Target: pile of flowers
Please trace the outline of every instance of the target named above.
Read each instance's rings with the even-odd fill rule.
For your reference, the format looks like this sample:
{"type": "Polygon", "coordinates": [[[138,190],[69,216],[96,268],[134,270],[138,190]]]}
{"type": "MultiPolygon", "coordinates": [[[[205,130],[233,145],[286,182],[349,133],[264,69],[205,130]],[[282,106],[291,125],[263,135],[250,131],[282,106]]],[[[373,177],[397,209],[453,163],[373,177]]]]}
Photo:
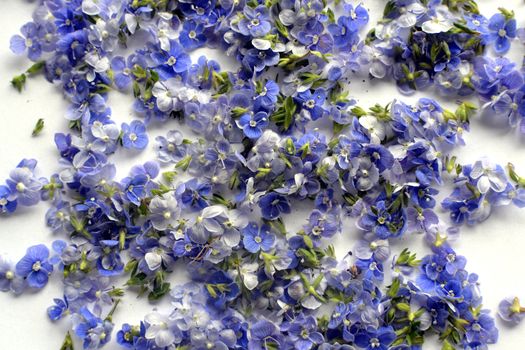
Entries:
{"type": "MultiPolygon", "coordinates": [[[[70,105],[65,113],[71,132],[55,134],[59,170],[47,178],[35,176],[36,160],[23,158],[0,188],[0,212],[7,216],[21,207],[48,201],[47,225],[58,238],[51,246],[33,245],[15,265],[0,257],[0,290],[17,294],[45,287],[52,273],[62,276],[63,293],[47,311],[52,322],[67,318],[73,332],[65,334],[62,350],[73,349],[77,338],[85,349],[98,349],[113,340],[126,349],[261,349],[382,350],[420,349],[428,336],[437,335],[444,349],[484,349],[498,340],[498,331],[488,309],[483,308],[477,275],[466,270],[466,258],[452,249],[461,225],[481,223],[496,206],[525,206],[525,181],[509,163],[505,168],[484,158],[470,165],[459,165],[452,152],[460,146],[478,107],[467,100],[450,111],[428,97],[411,104],[396,99],[385,105],[359,106],[352,98],[351,81],[360,73],[395,82],[403,94],[425,89],[449,96],[478,96],[482,108],[525,130],[525,89],[523,72],[503,55],[514,38],[524,38],[511,11],[503,9],[488,19],[480,14],[474,0],[389,0],[382,20],[366,35],[369,15],[364,5],[350,1],[276,0],[40,0],[31,20],[10,40],[13,53],[24,54],[35,63],[11,82],[19,91],[38,73],[60,88],[70,105]],[[155,309],[138,324],[114,325],[112,318],[124,293],[135,293],[153,301],[169,297],[173,309],[155,309]],[[138,153],[151,145],[155,141],[156,159],[134,166],[126,177],[118,180],[111,156],[122,147],[138,153]],[[118,125],[112,118],[107,96],[115,90],[134,95],[134,120],[118,125]],[[411,235],[424,239],[430,250],[420,259],[408,249],[391,255],[390,244],[411,235]],[[189,53],[203,47],[213,49],[219,61],[227,56],[239,63],[236,71],[222,71],[218,62],[204,55],[193,61],[189,53]],[[337,236],[357,237],[345,256],[337,256],[333,243],[337,236]],[[170,285],[169,276],[179,265],[188,272],[188,284],[170,285]],[[287,229],[299,206],[306,219],[297,232],[287,229]],[[167,133],[151,141],[148,126],[162,124],[167,133]],[[445,182],[455,188],[440,204],[436,196],[445,182]],[[451,219],[439,218],[436,209],[442,207],[451,219]]],[[[516,297],[502,301],[499,312],[503,320],[518,323],[525,313],[516,297]]]]}

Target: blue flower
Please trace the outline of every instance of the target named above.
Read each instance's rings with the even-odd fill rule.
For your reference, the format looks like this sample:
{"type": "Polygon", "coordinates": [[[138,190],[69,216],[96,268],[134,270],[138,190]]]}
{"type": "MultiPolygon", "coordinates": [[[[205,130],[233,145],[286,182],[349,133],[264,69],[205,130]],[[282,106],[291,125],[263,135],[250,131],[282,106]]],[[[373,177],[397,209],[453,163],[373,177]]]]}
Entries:
{"type": "Polygon", "coordinates": [[[68,310],[69,307],[68,302],[66,297],[64,297],[64,300],[56,298],[54,300],[54,305],[50,306],[47,310],[48,317],[53,321],[56,321],[60,319],[65,315],[68,310]]]}
{"type": "Polygon", "coordinates": [[[267,225],[263,225],[259,228],[255,222],[251,222],[243,231],[243,244],[246,250],[252,253],[256,253],[262,250],[265,252],[269,251],[272,247],[275,241],[275,237],[270,231],[270,227],[267,225]]]}
{"type": "Polygon", "coordinates": [[[36,205],[40,199],[40,191],[43,185],[40,181],[35,178],[31,170],[26,167],[18,167],[10,172],[10,178],[5,181],[9,187],[11,194],[9,201],[17,200],[18,204],[26,206],[36,205]]]}
{"type": "Polygon", "coordinates": [[[392,327],[388,326],[389,327],[381,327],[376,330],[372,329],[362,330],[357,332],[355,336],[355,344],[361,348],[368,350],[388,350],[390,346],[397,337],[392,327]]]}
{"type": "Polygon", "coordinates": [[[507,19],[503,14],[499,13],[492,16],[489,21],[488,28],[489,33],[484,36],[486,42],[491,43],[495,43],[494,49],[496,53],[501,54],[506,53],[510,48],[510,43],[512,38],[513,40],[516,36],[516,22],[515,18],[507,19]]]}
{"type": "Polygon", "coordinates": [[[58,9],[52,13],[54,17],[54,23],[57,29],[57,33],[63,36],[74,31],[81,29],[85,27],[85,23],[82,21],[75,20],[75,16],[79,16],[78,11],[74,11],[69,7],[63,7],[58,9]]]}
{"type": "Polygon", "coordinates": [[[483,309],[479,314],[475,315],[472,313],[466,313],[465,318],[469,323],[469,324],[465,326],[466,331],[465,338],[469,342],[480,344],[494,344],[498,339],[498,329],[496,328],[494,319],[490,315],[490,311],[483,309]]]}
{"type": "Polygon", "coordinates": [[[335,46],[339,48],[347,48],[352,46],[351,42],[354,42],[356,37],[358,37],[357,33],[362,27],[368,23],[369,17],[367,10],[359,4],[354,10],[352,4],[345,4],[345,11],[349,12],[351,16],[340,16],[337,20],[337,24],[332,23],[328,25],[328,31],[333,35],[335,46]]]}
{"type": "Polygon", "coordinates": [[[127,123],[123,123],[121,127],[122,129],[122,144],[124,148],[132,148],[142,150],[147,146],[148,142],[148,137],[144,123],[138,120],[134,120],[128,125],[127,123]]]}
{"type": "Polygon", "coordinates": [[[9,187],[4,185],[0,185],[0,213],[11,213],[15,211],[17,207],[17,203],[16,199],[12,199],[13,196],[9,187]]]}
{"type": "Polygon", "coordinates": [[[286,197],[274,192],[270,192],[262,196],[259,201],[259,206],[261,210],[263,218],[270,220],[274,220],[278,218],[283,213],[290,213],[291,209],[290,205],[286,197]]]}
{"type": "Polygon", "coordinates": [[[68,57],[70,63],[74,64],[84,57],[86,52],[86,46],[88,42],[87,33],[83,30],[77,30],[61,37],[57,42],[57,49],[68,57]]]}
{"type": "Polygon", "coordinates": [[[214,7],[215,7],[216,1],[212,0],[195,0],[191,2],[182,2],[178,5],[184,15],[191,19],[207,19],[214,7]]]}
{"type": "Polygon", "coordinates": [[[261,72],[267,67],[269,67],[277,65],[279,61],[279,54],[271,50],[261,51],[254,49],[249,49],[246,53],[242,60],[243,66],[250,71],[257,73],[261,72]]]}
{"type": "Polygon", "coordinates": [[[111,61],[111,67],[113,74],[113,79],[118,89],[123,90],[129,87],[133,81],[132,72],[132,67],[133,65],[130,59],[132,56],[128,57],[127,63],[125,58],[120,56],[115,56],[111,61]]]}
{"type": "Polygon", "coordinates": [[[124,179],[122,184],[124,189],[126,198],[132,203],[138,206],[141,204],[141,200],[148,194],[145,190],[146,184],[150,181],[146,175],[138,175],[133,177],[128,177],[124,179]]]}
{"type": "Polygon", "coordinates": [[[79,309],[79,313],[75,315],[74,322],[74,329],[75,333],[83,342],[83,347],[85,350],[98,349],[110,341],[113,328],[113,324],[107,320],[103,320],[92,313],[85,306],[79,309]]]}
{"type": "Polygon", "coordinates": [[[381,263],[376,261],[373,259],[368,259],[364,260],[362,259],[358,259],[355,264],[361,271],[364,279],[380,282],[383,281],[384,277],[383,267],[381,263]]]}
{"type": "Polygon", "coordinates": [[[255,8],[246,5],[243,12],[244,16],[239,23],[238,26],[240,33],[246,35],[250,35],[254,37],[261,37],[267,34],[271,29],[271,24],[269,21],[269,17],[268,10],[266,6],[261,5],[255,8]]]}
{"type": "Polygon", "coordinates": [[[315,245],[319,245],[321,238],[327,238],[332,237],[341,230],[341,223],[337,212],[331,211],[324,213],[318,210],[313,210],[310,215],[308,220],[308,224],[304,226],[305,233],[307,233],[312,239],[315,245]]]}
{"type": "Polygon", "coordinates": [[[0,291],[5,292],[11,291],[17,294],[21,294],[27,286],[27,285],[24,279],[16,274],[15,269],[12,265],[11,262],[1,256],[0,257],[0,291]]]}
{"type": "Polygon", "coordinates": [[[48,262],[49,254],[48,248],[44,245],[40,244],[28,248],[25,255],[16,265],[15,269],[18,276],[26,278],[28,285],[33,288],[41,289],[48,283],[49,276],[53,270],[53,266],[48,262]]]}
{"type": "Polygon", "coordinates": [[[271,109],[276,104],[280,89],[278,84],[272,80],[268,80],[265,84],[261,89],[256,91],[257,94],[255,98],[254,109],[258,111],[260,107],[267,109],[271,109]]]}
{"type": "Polygon", "coordinates": [[[40,36],[41,29],[34,22],[30,22],[21,27],[21,32],[23,36],[17,35],[13,36],[10,41],[10,49],[16,54],[23,54],[27,49],[28,53],[28,58],[34,61],[38,60],[42,53],[42,48],[40,42],[41,39],[40,36]]]}
{"type": "Polygon", "coordinates": [[[252,139],[258,139],[262,134],[264,129],[268,126],[269,122],[269,118],[266,112],[261,111],[254,114],[252,113],[247,113],[242,115],[237,122],[238,125],[243,131],[246,136],[252,139]]]}
{"type": "Polygon", "coordinates": [[[248,349],[253,350],[263,350],[267,349],[273,345],[276,349],[280,345],[283,340],[283,337],[276,325],[268,320],[263,319],[258,321],[251,325],[249,332],[250,332],[250,338],[249,342],[248,349]]]}
{"type": "Polygon", "coordinates": [[[101,240],[100,245],[101,251],[96,263],[98,271],[102,276],[111,276],[120,275],[124,269],[124,265],[120,256],[118,249],[119,245],[119,241],[115,240],[101,240]]]}
{"type": "Polygon", "coordinates": [[[210,184],[206,183],[199,183],[196,179],[192,179],[184,184],[184,190],[181,196],[181,200],[184,206],[190,207],[194,210],[199,210],[204,208],[208,206],[208,202],[206,198],[211,194],[211,188],[210,184]]]}
{"type": "Polygon", "coordinates": [[[394,157],[390,151],[385,147],[379,144],[370,144],[363,148],[364,153],[368,155],[370,159],[381,173],[384,171],[391,168],[394,163],[394,157]]]}
{"type": "Polygon", "coordinates": [[[313,93],[309,90],[300,93],[296,96],[296,100],[299,102],[302,109],[308,112],[312,120],[316,120],[322,117],[324,112],[323,104],[325,103],[326,97],[326,93],[324,89],[318,89],[313,93]]]}
{"type": "Polygon", "coordinates": [[[156,140],[157,144],[157,155],[158,159],[161,163],[165,163],[178,162],[186,156],[187,150],[187,144],[182,141],[184,141],[182,133],[176,130],[170,130],[166,137],[162,136],[157,136],[155,140],[156,140]]]}
{"type": "Polygon", "coordinates": [[[348,169],[350,166],[350,160],[356,157],[360,154],[361,150],[361,145],[357,142],[351,139],[345,135],[341,135],[338,139],[338,143],[334,149],[334,154],[337,155],[337,163],[341,169],[348,169]]]}
{"type": "Polygon", "coordinates": [[[379,201],[366,213],[358,220],[358,227],[366,231],[372,231],[379,239],[385,239],[392,236],[396,237],[401,235],[406,230],[406,214],[401,210],[392,213],[388,210],[384,201],[379,201]]]}
{"type": "Polygon", "coordinates": [[[462,289],[462,285],[460,281],[454,279],[450,279],[442,286],[438,287],[437,291],[438,295],[448,300],[454,301],[456,300],[460,300],[462,297],[463,290],[462,289]]]}
{"type": "Polygon", "coordinates": [[[226,308],[226,304],[236,298],[240,292],[239,286],[225,273],[222,271],[218,271],[213,273],[207,278],[206,283],[206,289],[208,297],[208,303],[212,306],[220,310],[224,310],[226,308]]]}
{"type": "Polygon", "coordinates": [[[170,51],[156,51],[151,54],[151,58],[155,64],[155,68],[158,72],[161,78],[166,79],[172,78],[177,74],[185,73],[191,67],[191,57],[185,52],[183,47],[176,41],[170,39],[170,51]]]}
{"type": "Polygon", "coordinates": [[[324,337],[318,330],[316,319],[312,316],[305,316],[302,312],[292,321],[283,323],[280,330],[287,332],[290,340],[296,350],[309,350],[320,344],[324,341],[324,337]]]}
{"type": "Polygon", "coordinates": [[[525,308],[521,306],[518,297],[512,298],[506,298],[499,303],[498,308],[498,314],[501,319],[512,324],[517,324],[521,322],[525,317],[525,308]]]}
{"type": "Polygon", "coordinates": [[[190,50],[201,47],[205,45],[208,37],[204,33],[204,25],[197,23],[194,21],[189,20],[189,21],[184,22],[182,30],[179,37],[179,41],[183,47],[190,50]]]}

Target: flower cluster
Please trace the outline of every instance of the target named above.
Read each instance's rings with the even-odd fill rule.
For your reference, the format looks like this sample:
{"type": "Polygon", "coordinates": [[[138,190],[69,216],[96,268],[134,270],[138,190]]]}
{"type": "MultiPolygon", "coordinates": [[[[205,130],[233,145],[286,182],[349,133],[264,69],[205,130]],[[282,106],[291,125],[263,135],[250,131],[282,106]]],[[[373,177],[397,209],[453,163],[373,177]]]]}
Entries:
{"type": "MultiPolygon", "coordinates": [[[[336,1],[245,1],[41,0],[30,23],[11,39],[11,49],[37,62],[11,83],[21,90],[28,77],[42,71],[48,81],[60,87],[69,104],[65,115],[71,131],[54,134],[60,169],[48,179],[37,179],[33,173],[37,161],[23,159],[0,190],[0,208],[5,214],[46,199],[51,205],[45,220],[52,232],[64,239],[52,244],[52,254],[45,245],[32,246],[15,266],[0,259],[0,290],[18,293],[44,287],[53,270],[61,274],[64,294],[47,309],[50,320],[70,319],[72,332],[85,349],[97,349],[110,342],[114,326],[112,317],[125,291],[134,291],[152,301],[170,297],[172,310],[153,310],[137,325],[125,324],[116,332],[116,343],[127,349],[298,349],[381,349],[420,349],[427,336],[438,335],[444,349],[483,349],[497,341],[498,332],[488,310],[483,309],[477,275],[466,272],[466,259],[451,248],[460,224],[479,222],[487,217],[492,206],[512,203],[524,207],[525,182],[510,165],[507,170],[482,159],[471,166],[456,165],[452,152],[462,144],[476,106],[464,101],[453,112],[428,97],[411,104],[397,100],[364,108],[351,98],[348,84],[357,72],[364,70],[376,78],[394,77],[403,93],[435,84],[448,94],[478,93],[494,110],[508,110],[510,120],[519,120],[523,76],[509,61],[481,56],[487,44],[502,54],[516,35],[516,22],[507,11],[485,21],[473,1],[440,1],[394,0],[387,2],[384,21],[362,41],[370,16],[363,5],[336,1]],[[154,138],[156,159],[133,166],[126,177],[120,179],[111,157],[122,146],[129,156],[149,147],[148,128],[159,124],[167,132],[154,138]],[[135,120],[116,125],[107,99],[112,90],[133,94],[135,120]],[[421,232],[430,251],[421,259],[407,249],[391,256],[390,243],[421,232]],[[222,71],[219,63],[203,55],[194,60],[193,51],[205,47],[236,59],[236,71],[222,71]],[[449,226],[437,216],[439,187],[445,182],[454,182],[456,189],[441,205],[452,214],[449,226]],[[342,235],[350,237],[347,222],[353,221],[357,239],[345,256],[337,256],[334,241],[342,235]],[[173,285],[168,277],[183,266],[189,283],[173,285]],[[299,229],[289,229],[299,207],[304,218],[299,229]],[[113,287],[124,275],[128,282],[121,288],[113,287]]],[[[517,301],[502,304],[500,315],[509,320],[518,321],[524,312],[517,301]]],[[[63,348],[70,349],[75,340],[67,333],[63,348]]]]}
{"type": "Polygon", "coordinates": [[[478,7],[474,1],[462,1],[446,5],[441,1],[421,2],[417,0],[391,0],[386,6],[383,21],[369,33],[360,59],[361,63],[368,66],[370,75],[375,78],[381,79],[393,77],[402,93],[407,94],[433,86],[441,94],[448,96],[466,96],[474,93],[479,96],[484,108],[490,107],[495,114],[507,117],[512,127],[520,126],[520,131],[525,133],[524,73],[515,68],[515,64],[501,56],[509,51],[513,38],[525,39],[525,29],[519,28],[513,12],[500,7],[499,12],[488,18],[479,13],[478,7]],[[498,57],[492,58],[489,46],[498,57]]]}

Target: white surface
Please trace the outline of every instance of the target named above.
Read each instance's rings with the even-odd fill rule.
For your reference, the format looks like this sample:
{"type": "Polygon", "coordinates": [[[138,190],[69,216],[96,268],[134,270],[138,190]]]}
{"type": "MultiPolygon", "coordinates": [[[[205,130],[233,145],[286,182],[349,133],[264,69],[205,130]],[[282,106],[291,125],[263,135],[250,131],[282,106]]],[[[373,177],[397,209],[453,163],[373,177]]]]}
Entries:
{"type": "MultiPolygon", "coordinates": [[[[15,75],[25,70],[30,64],[27,60],[16,57],[9,52],[9,39],[30,17],[35,4],[20,0],[0,0],[2,7],[0,14],[1,31],[0,40],[0,182],[4,180],[10,170],[23,158],[34,158],[39,161],[38,172],[46,177],[57,168],[57,155],[53,141],[54,132],[65,129],[67,123],[63,117],[66,105],[59,91],[41,77],[28,79],[26,90],[21,95],[10,86],[9,81],[15,75]],[[37,118],[45,118],[45,128],[41,135],[33,139],[30,135],[37,118]]],[[[521,268],[525,263],[525,211],[510,207],[498,210],[484,223],[474,228],[463,228],[461,239],[454,246],[458,252],[468,258],[467,271],[479,273],[485,307],[494,311],[502,298],[517,295],[525,301],[525,279],[521,268]]],[[[35,350],[50,350],[59,349],[68,325],[68,321],[62,321],[56,326],[47,319],[46,308],[52,303],[52,299],[61,295],[60,277],[55,274],[47,287],[38,293],[16,297],[0,292],[0,350],[30,349],[35,350]]],[[[466,135],[467,146],[459,150],[458,155],[461,162],[471,162],[483,155],[502,164],[511,162],[515,164],[519,173],[525,174],[525,139],[507,128],[494,125],[481,118],[472,120],[471,132],[466,135]]],[[[48,205],[42,202],[39,206],[21,209],[13,216],[0,218],[0,254],[7,254],[15,261],[22,256],[28,246],[39,243],[50,243],[54,238],[45,225],[44,218],[48,205]]],[[[359,100],[361,106],[366,107],[378,102],[387,103],[395,96],[404,100],[413,100],[418,97],[402,98],[391,83],[379,82],[372,85],[356,79],[352,95],[359,100]]],[[[153,307],[144,299],[137,299],[130,293],[114,315],[117,330],[123,322],[137,322],[153,307]]],[[[510,329],[498,321],[500,332],[500,342],[489,348],[497,350],[523,350],[525,342],[525,324],[510,329]]],[[[115,120],[121,121],[133,119],[130,110],[131,98],[114,92],[110,101],[115,120]]],[[[152,141],[148,151],[132,158],[131,153],[119,154],[113,158],[119,170],[119,177],[127,172],[131,165],[143,162],[152,157],[152,141]]],[[[352,248],[356,230],[350,223],[344,229],[345,237],[338,237],[335,242],[339,252],[344,252],[352,248]]],[[[525,19],[519,15],[525,8],[522,0],[509,0],[503,5],[516,11],[519,26],[525,26],[525,19]]],[[[371,10],[372,24],[378,14],[382,13],[383,0],[365,0],[365,4],[371,10]]],[[[494,0],[479,0],[482,11],[488,17],[502,3],[494,0]]],[[[415,250],[422,250],[421,236],[411,236],[404,243],[415,250]]],[[[515,41],[512,57],[519,63],[525,49],[515,41]]],[[[167,130],[152,130],[150,141],[154,140],[154,134],[166,133],[167,130]]],[[[436,345],[425,345],[425,349],[437,349],[436,345]]],[[[114,343],[105,349],[118,349],[114,343]]],[[[440,100],[446,105],[453,107],[449,102],[440,100]]],[[[165,301],[157,307],[167,306],[165,301]]]]}

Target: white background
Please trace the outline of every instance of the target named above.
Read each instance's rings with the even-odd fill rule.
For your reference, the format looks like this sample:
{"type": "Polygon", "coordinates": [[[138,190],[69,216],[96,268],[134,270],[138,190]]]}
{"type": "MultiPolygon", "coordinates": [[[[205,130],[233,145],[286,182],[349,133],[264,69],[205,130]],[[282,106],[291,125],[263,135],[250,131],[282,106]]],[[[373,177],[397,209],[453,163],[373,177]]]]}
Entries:
{"type": "MultiPolygon", "coordinates": [[[[38,173],[45,177],[57,170],[57,153],[54,146],[53,137],[55,131],[65,130],[67,123],[63,117],[66,105],[59,91],[41,77],[29,78],[26,89],[21,95],[8,84],[13,76],[24,71],[30,64],[27,60],[13,55],[9,50],[9,39],[29,19],[36,4],[20,0],[0,0],[0,102],[0,181],[3,182],[9,171],[23,158],[34,158],[38,160],[38,173]],[[45,130],[36,138],[31,137],[31,132],[38,118],[45,118],[45,130]]],[[[476,227],[462,229],[462,237],[454,246],[458,252],[468,258],[467,271],[479,273],[485,307],[494,311],[501,299],[507,296],[518,296],[525,301],[525,277],[522,267],[525,263],[525,212],[513,207],[495,211],[487,221],[476,227]]],[[[0,350],[32,349],[37,350],[59,350],[68,325],[67,319],[53,325],[46,316],[46,309],[62,292],[59,275],[54,275],[46,288],[40,292],[16,297],[0,292],[0,350]]],[[[519,173],[525,174],[525,138],[489,117],[476,117],[471,124],[471,132],[466,134],[467,145],[457,152],[460,162],[469,163],[484,155],[504,165],[508,162],[514,163],[519,173]]],[[[14,215],[0,218],[0,254],[5,254],[15,261],[21,257],[28,246],[39,243],[49,243],[56,239],[45,226],[44,217],[48,204],[42,203],[36,207],[23,208],[14,215]]],[[[356,98],[361,106],[366,107],[378,102],[385,104],[395,97],[413,101],[417,96],[402,98],[392,84],[383,82],[371,84],[358,78],[350,85],[352,96],[356,98]]],[[[136,323],[153,307],[143,298],[138,300],[133,294],[126,296],[114,317],[117,330],[123,322],[136,323]]],[[[119,178],[124,177],[130,167],[153,157],[153,137],[179,125],[174,123],[163,130],[153,130],[150,135],[150,145],[147,151],[140,154],[120,151],[113,159],[117,164],[119,178]]],[[[525,342],[525,324],[517,327],[507,327],[498,320],[501,341],[489,348],[503,350],[523,350],[525,342]]],[[[493,0],[479,0],[482,13],[489,17],[501,4],[516,11],[519,26],[525,26],[523,0],[510,0],[503,3],[493,0]]],[[[115,92],[109,99],[115,120],[130,121],[133,117],[130,108],[132,98],[115,92]]],[[[343,237],[338,237],[335,242],[340,254],[352,248],[356,232],[352,225],[346,225],[343,237]]],[[[365,5],[371,11],[372,23],[382,11],[384,0],[364,0],[365,5]]],[[[422,250],[421,236],[408,237],[398,246],[407,245],[416,250],[422,250]]],[[[516,41],[510,57],[521,63],[525,48],[516,41]]],[[[166,300],[155,306],[168,312],[166,300]]],[[[441,101],[444,105],[454,108],[454,101],[441,101]]],[[[430,350],[439,348],[431,344],[423,347],[430,350]]],[[[114,342],[105,349],[118,349],[114,342]]],[[[296,214],[299,223],[305,218],[296,214]]],[[[207,57],[217,58],[212,52],[207,57]]],[[[180,275],[173,278],[181,279],[180,275]]]]}

